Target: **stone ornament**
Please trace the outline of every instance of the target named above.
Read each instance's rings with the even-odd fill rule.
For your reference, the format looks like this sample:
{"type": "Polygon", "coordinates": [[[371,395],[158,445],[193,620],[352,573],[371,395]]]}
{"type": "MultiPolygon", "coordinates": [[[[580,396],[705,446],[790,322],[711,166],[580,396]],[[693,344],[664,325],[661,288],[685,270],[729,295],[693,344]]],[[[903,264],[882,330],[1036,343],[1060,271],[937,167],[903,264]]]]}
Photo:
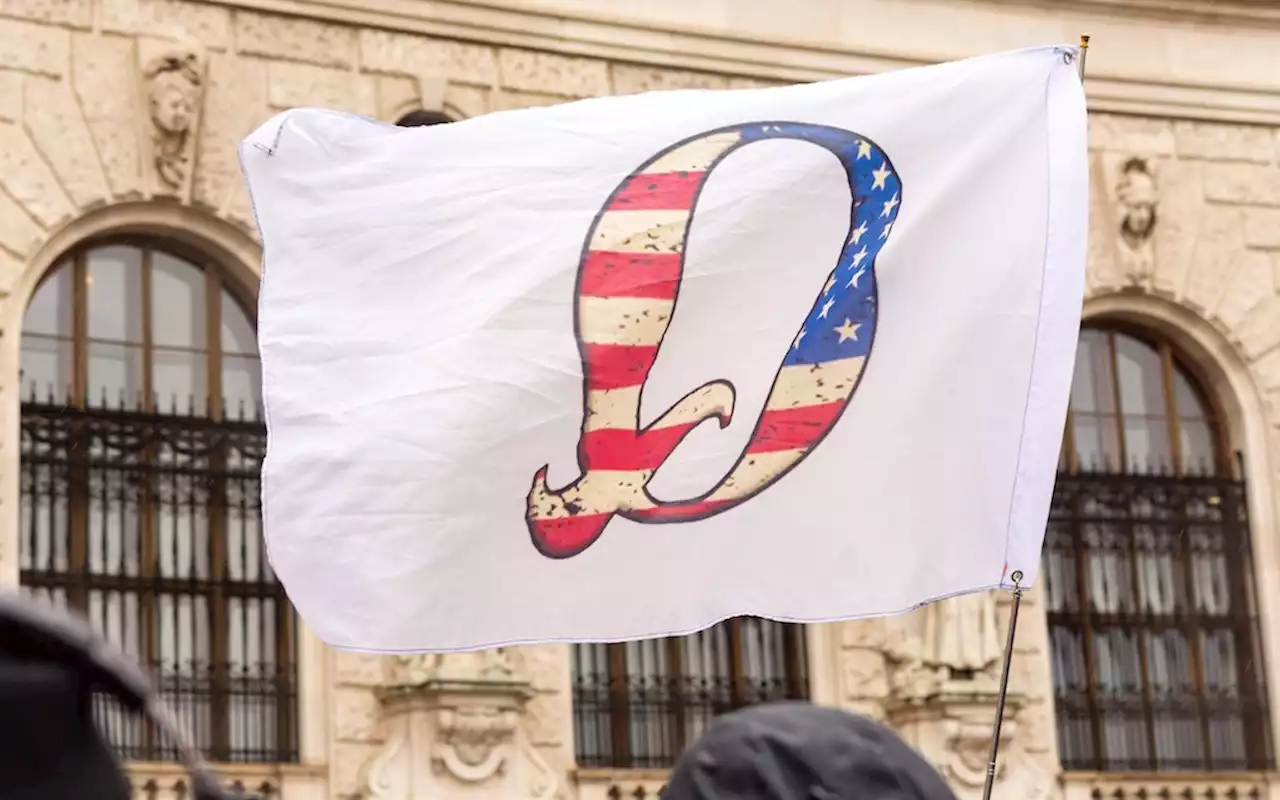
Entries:
{"type": "Polygon", "coordinates": [[[994,593],[986,591],[958,596],[929,604],[924,610],[924,644],[922,660],[926,665],[945,668],[952,678],[973,678],[985,672],[998,662],[1002,654],[1001,644],[997,626],[996,607],[994,593]]]}
{"type": "MultiPolygon", "coordinates": [[[[947,757],[945,761],[945,772],[953,781],[969,788],[978,788],[984,785],[989,764],[992,732],[992,722],[981,714],[981,710],[976,716],[944,719],[943,727],[947,757]]],[[[1007,760],[1017,733],[1017,722],[1007,718],[1002,725],[1001,738],[1002,754],[1006,757],[997,759],[997,780],[1004,777],[1007,760]]]]}
{"type": "Polygon", "coordinates": [[[164,52],[149,61],[143,70],[151,129],[153,163],[158,177],[169,189],[178,189],[185,185],[188,176],[194,130],[204,86],[204,65],[201,56],[194,49],[176,48],[164,52]]]}
{"type": "Polygon", "coordinates": [[[1143,246],[1151,237],[1157,221],[1158,193],[1154,175],[1148,162],[1144,159],[1134,157],[1127,160],[1121,168],[1116,191],[1119,208],[1121,238],[1129,248],[1135,250],[1143,246]]]}
{"type": "Polygon", "coordinates": [[[362,797],[383,800],[418,800],[504,797],[545,798],[553,795],[558,784],[555,774],[533,747],[521,723],[523,712],[535,692],[528,678],[514,667],[505,648],[473,652],[398,655],[389,660],[388,684],[380,693],[388,735],[385,744],[364,768],[362,797]]]}
{"type": "Polygon", "coordinates": [[[411,654],[395,656],[391,668],[391,684],[396,685],[415,686],[434,681],[512,681],[517,677],[504,648],[483,651],[442,654],[411,654]]]}
{"type": "Polygon", "coordinates": [[[510,755],[519,724],[519,713],[513,709],[477,707],[473,708],[442,709],[438,711],[437,730],[440,747],[432,757],[437,769],[445,769],[454,777],[466,783],[479,783],[494,777],[505,765],[510,755]]]}

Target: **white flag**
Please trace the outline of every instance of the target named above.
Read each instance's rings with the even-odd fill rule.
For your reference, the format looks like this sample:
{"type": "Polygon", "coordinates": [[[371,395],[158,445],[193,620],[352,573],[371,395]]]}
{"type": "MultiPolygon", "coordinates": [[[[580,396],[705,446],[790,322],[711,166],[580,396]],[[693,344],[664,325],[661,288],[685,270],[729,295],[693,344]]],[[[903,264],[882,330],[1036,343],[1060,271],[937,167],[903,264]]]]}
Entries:
{"type": "Polygon", "coordinates": [[[687,633],[738,614],[810,622],[897,612],[947,596],[1035,579],[1066,411],[1082,299],[1087,211],[1085,107],[1071,47],[1044,48],[875,76],[764,90],[660,92],[500,113],[433,128],[401,128],[326,110],[292,110],[269,120],[240,150],[265,247],[259,326],[269,444],[264,469],[264,525],[272,564],[307,623],[333,646],[380,651],[438,651],[546,641],[602,641],[687,633]]]}

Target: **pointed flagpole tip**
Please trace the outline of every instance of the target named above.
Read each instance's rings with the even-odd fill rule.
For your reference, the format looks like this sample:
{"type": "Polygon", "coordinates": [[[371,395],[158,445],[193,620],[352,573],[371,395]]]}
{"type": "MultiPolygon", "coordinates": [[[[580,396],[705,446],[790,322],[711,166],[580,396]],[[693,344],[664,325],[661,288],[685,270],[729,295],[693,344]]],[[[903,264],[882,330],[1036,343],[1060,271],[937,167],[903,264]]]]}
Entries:
{"type": "Polygon", "coordinates": [[[1080,37],[1080,43],[1079,45],[1081,49],[1087,49],[1089,45],[1090,37],[1089,35],[1082,34],[1080,37]]]}

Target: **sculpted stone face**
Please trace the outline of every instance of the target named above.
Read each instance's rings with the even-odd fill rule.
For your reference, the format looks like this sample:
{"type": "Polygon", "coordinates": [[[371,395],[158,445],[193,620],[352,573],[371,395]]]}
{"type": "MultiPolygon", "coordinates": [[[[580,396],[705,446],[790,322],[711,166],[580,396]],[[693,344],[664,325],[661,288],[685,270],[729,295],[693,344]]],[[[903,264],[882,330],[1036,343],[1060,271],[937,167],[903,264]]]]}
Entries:
{"type": "Polygon", "coordinates": [[[1122,233],[1131,244],[1137,244],[1149,237],[1155,225],[1158,194],[1154,179],[1144,162],[1136,159],[1125,165],[1117,192],[1123,210],[1122,233]]]}
{"type": "Polygon", "coordinates": [[[197,88],[179,73],[163,73],[155,79],[150,96],[150,108],[152,119],[159,128],[171,134],[185,133],[190,130],[194,117],[194,104],[197,88]]]}
{"type": "Polygon", "coordinates": [[[154,60],[144,73],[148,81],[147,92],[150,118],[153,126],[152,136],[156,171],[162,181],[172,187],[183,185],[189,161],[188,144],[192,136],[201,95],[202,81],[199,58],[193,53],[175,52],[166,54],[154,60]]]}

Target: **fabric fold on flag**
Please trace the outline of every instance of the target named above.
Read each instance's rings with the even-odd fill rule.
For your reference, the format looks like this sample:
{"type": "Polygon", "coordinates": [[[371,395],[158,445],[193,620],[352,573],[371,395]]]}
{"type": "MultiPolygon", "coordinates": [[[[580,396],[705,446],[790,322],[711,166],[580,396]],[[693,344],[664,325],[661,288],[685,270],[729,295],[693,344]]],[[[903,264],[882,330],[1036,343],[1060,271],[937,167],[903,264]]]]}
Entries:
{"type": "Polygon", "coordinates": [[[807,623],[897,613],[947,596],[1035,582],[1061,441],[1082,303],[1088,200],[1084,97],[1069,47],[1045,47],[886,74],[772,89],[659,92],[491,114],[447,125],[405,129],[334,111],[299,108],[273,117],[242,142],[241,157],[264,247],[259,331],[269,443],[263,469],[264,532],[272,565],[307,624],[334,647],[383,652],[467,650],[532,642],[613,641],[688,633],[740,614],[807,623]]]}

